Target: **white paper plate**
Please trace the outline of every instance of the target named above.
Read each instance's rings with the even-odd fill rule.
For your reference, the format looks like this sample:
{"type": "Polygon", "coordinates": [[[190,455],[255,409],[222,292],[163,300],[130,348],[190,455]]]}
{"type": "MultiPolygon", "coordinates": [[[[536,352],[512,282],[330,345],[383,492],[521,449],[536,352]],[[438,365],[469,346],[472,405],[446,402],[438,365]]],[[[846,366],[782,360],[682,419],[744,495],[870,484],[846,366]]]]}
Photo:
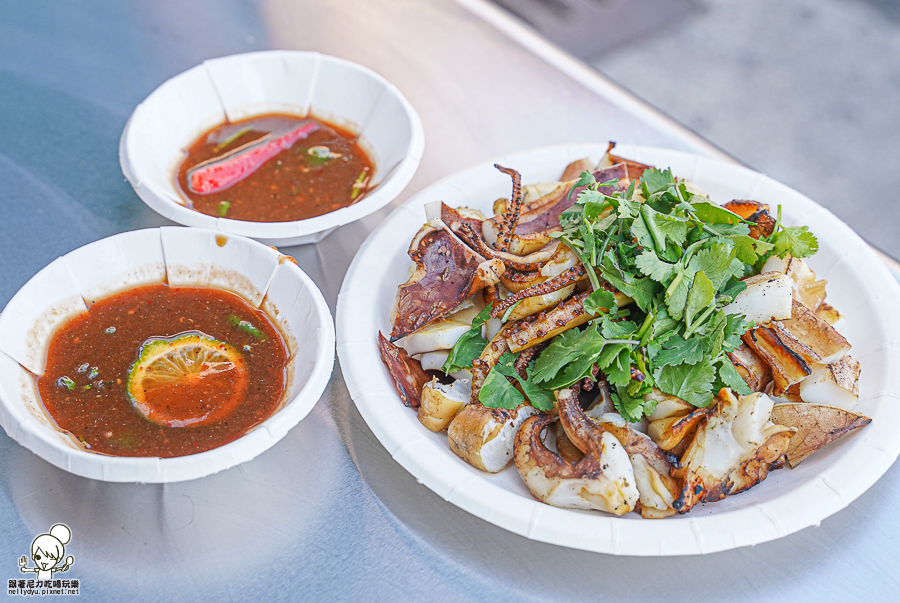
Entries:
{"type": "Polygon", "coordinates": [[[677,151],[621,145],[616,154],[661,167],[670,166],[676,175],[692,179],[720,203],[742,197],[782,206],[785,224],[807,224],[820,240],[820,252],[809,261],[817,276],[828,280],[828,301],[846,315],[840,329],[853,346],[852,355],[862,363],[858,411],[873,418],[872,424],[805,461],[798,469],[771,472],[766,481],[749,491],[717,503],[699,506],[686,515],[647,521],[634,512],[623,517],[555,508],[534,500],[513,466],[498,475],[486,474],[466,464],[449,450],[446,433],[431,433],[420,424],[415,413],[402,405],[378,352],[377,331],[390,331],[389,311],[399,285],[406,280],[411,262],[406,252],[412,236],[425,221],[424,203],[440,199],[452,206],[467,205],[489,213],[494,199],[510,194],[510,179],[491,167],[495,162],[521,171],[524,183],[556,180],[569,162],[587,155],[597,162],[607,145],[583,144],[542,148],[499,158],[445,179],[420,192],[393,213],[367,238],[347,272],[337,305],[338,354],[347,388],[368,425],[397,462],[444,499],[483,519],[528,538],[574,548],[614,554],[654,556],[708,553],[768,541],[819,523],[854,500],[888,470],[900,451],[900,371],[896,370],[900,356],[900,286],[861,238],[831,213],[795,191],[749,169],[677,151]]]}
{"type": "Polygon", "coordinates": [[[55,260],[29,280],[10,301],[0,316],[0,424],[12,438],[56,466],[85,477],[113,482],[176,482],[205,476],[250,460],[276,443],[313,408],[324,390],[333,369],[335,337],[331,314],[317,286],[295,263],[272,248],[249,239],[196,228],[165,227],[123,233],[91,243],[55,260]],[[237,293],[255,307],[263,309],[283,334],[290,353],[285,394],[279,409],[271,417],[235,441],[206,452],[174,458],[104,456],[86,451],[54,426],[41,405],[35,377],[44,373],[48,345],[56,330],[95,301],[127,289],[160,282],[176,286],[212,286],[237,293]]]}
{"type": "Polygon", "coordinates": [[[424,132],[418,114],[395,86],[373,71],[351,62],[315,52],[265,51],[211,59],[168,80],[147,97],[132,113],[120,139],[119,156],[122,170],[140,198],[152,209],[177,223],[251,237],[271,245],[298,245],[318,242],[336,228],[370,214],[393,200],[406,186],[417,169],[424,147],[424,132]],[[373,189],[356,204],[317,217],[291,222],[266,223],[217,218],[188,209],[176,186],[175,174],[191,144],[203,133],[225,120],[234,121],[265,113],[310,114],[359,133],[361,143],[374,162],[373,189]]]}

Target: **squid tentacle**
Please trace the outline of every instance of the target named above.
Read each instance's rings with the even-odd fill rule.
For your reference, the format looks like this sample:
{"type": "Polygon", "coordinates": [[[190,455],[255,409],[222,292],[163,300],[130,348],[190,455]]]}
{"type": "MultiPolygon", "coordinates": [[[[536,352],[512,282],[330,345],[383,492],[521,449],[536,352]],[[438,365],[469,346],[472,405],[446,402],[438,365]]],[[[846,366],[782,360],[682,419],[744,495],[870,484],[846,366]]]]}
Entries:
{"type": "Polygon", "coordinates": [[[521,177],[520,173],[513,169],[494,164],[494,167],[503,173],[509,175],[512,179],[513,190],[510,200],[506,205],[506,210],[503,215],[503,220],[499,228],[497,244],[499,249],[504,252],[508,252],[512,239],[513,234],[518,223],[522,201],[521,181],[521,177]]]}
{"type": "Polygon", "coordinates": [[[501,317],[506,310],[518,302],[527,298],[550,293],[559,290],[580,280],[587,273],[582,263],[578,263],[557,275],[543,282],[532,286],[506,298],[492,310],[491,315],[494,318],[501,317]]]}

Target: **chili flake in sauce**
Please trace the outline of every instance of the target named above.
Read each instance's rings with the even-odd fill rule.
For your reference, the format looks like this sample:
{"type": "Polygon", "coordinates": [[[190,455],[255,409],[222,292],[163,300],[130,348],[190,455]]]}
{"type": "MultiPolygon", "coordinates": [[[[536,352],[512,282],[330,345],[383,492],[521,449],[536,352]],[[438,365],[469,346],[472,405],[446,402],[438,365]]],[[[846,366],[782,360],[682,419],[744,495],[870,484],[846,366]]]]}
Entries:
{"type": "Polygon", "coordinates": [[[284,394],[288,353],[282,336],[266,316],[232,293],[210,288],[173,288],[162,284],[129,290],[93,304],[89,310],[68,322],[54,334],[49,347],[46,372],[37,382],[44,407],[60,429],[71,433],[90,451],[112,455],[175,457],[206,451],[235,440],[274,413],[284,394]],[[163,378],[152,391],[149,380],[163,378]],[[134,389],[136,375],[144,380],[134,389]],[[156,363],[152,367],[144,366],[141,361],[156,363]],[[179,379],[180,373],[190,373],[187,378],[179,379]]]}
{"type": "Polygon", "coordinates": [[[191,147],[177,174],[178,185],[190,208],[211,216],[258,222],[284,222],[319,216],[355,203],[367,193],[374,168],[373,163],[360,147],[356,135],[333,124],[308,117],[304,118],[289,115],[271,114],[217,126],[199,138],[191,147]]]}

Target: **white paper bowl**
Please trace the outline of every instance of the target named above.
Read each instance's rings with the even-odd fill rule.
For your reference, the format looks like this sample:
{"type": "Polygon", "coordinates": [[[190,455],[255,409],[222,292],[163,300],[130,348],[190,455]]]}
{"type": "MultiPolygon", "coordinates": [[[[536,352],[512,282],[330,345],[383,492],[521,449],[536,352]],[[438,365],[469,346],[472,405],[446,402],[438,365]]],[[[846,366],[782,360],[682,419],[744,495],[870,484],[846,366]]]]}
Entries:
{"type": "Polygon", "coordinates": [[[122,233],[81,247],[47,265],[23,286],[0,314],[0,424],[13,439],[54,465],[81,476],[112,482],[173,482],[199,478],[250,460],[276,443],[311,410],[323,392],[333,368],[335,337],[331,314],[318,288],[298,266],[279,252],[255,241],[206,229],[167,227],[122,233]],[[237,293],[255,307],[261,307],[282,332],[290,353],[285,394],[280,409],[239,439],[206,452],[174,458],[138,457],[116,457],[87,452],[54,426],[41,404],[35,377],[44,373],[48,344],[57,329],[97,300],[128,289],[164,281],[173,286],[211,286],[237,293]]]}
{"type": "Polygon", "coordinates": [[[417,168],[424,148],[423,128],[416,112],[395,86],[371,70],[351,62],[315,52],[267,51],[211,59],[166,81],[137,106],[126,125],[120,141],[119,156],[122,170],[140,198],[156,212],[178,223],[254,238],[270,245],[298,245],[318,242],[335,228],[371,214],[393,200],[409,182],[417,168]],[[191,144],[202,134],[221,122],[238,120],[265,113],[310,114],[359,133],[362,145],[374,162],[373,189],[362,200],[350,206],[317,217],[291,222],[263,223],[212,217],[187,208],[176,184],[176,171],[191,144]]]}
{"type": "Polygon", "coordinates": [[[771,472],[764,482],[744,493],[707,505],[698,505],[687,515],[649,521],[632,512],[620,518],[599,512],[575,511],[544,505],[533,498],[513,466],[494,476],[475,469],[450,452],[446,433],[431,433],[420,424],[415,413],[402,404],[378,351],[377,331],[390,331],[389,312],[399,285],[409,277],[408,242],[425,221],[423,205],[436,199],[489,212],[494,198],[509,195],[510,180],[492,166],[495,162],[521,171],[523,183],[556,180],[569,162],[586,156],[598,161],[606,151],[606,144],[580,144],[541,148],[499,158],[447,178],[421,191],[386,218],[361,246],[345,277],[337,304],[338,356],[349,393],[372,431],[398,463],[444,499],[485,520],[530,539],[591,551],[615,554],[657,556],[707,553],[765,542],[811,526],[843,508],[873,484],[896,461],[900,447],[900,417],[900,314],[896,310],[900,287],[869,246],[837,217],[797,192],[753,170],[681,152],[625,145],[615,147],[618,155],[661,167],[671,167],[675,175],[692,179],[716,200],[751,199],[782,206],[785,224],[805,224],[819,237],[820,251],[808,261],[818,278],[827,279],[828,301],[846,316],[839,328],[853,346],[851,353],[862,365],[859,402],[855,410],[874,419],[871,424],[807,459],[800,467],[771,472]]]}

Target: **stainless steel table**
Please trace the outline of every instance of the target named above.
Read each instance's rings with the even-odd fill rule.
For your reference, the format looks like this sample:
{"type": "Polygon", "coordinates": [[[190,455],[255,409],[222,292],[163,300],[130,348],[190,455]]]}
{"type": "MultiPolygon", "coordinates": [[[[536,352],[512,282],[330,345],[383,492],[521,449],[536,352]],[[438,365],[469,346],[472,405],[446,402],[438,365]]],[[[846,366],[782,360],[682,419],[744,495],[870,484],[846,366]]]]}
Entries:
{"type": "MultiPolygon", "coordinates": [[[[28,553],[32,539],[59,521],[72,527],[75,564],[64,578],[79,578],[82,598],[99,601],[284,600],[700,600],[889,600],[898,590],[900,471],[896,466],[866,494],[821,525],[771,543],[703,557],[679,558],[620,558],[559,548],[515,536],[453,507],[422,486],[390,458],[357,413],[337,367],[316,409],[275,447],[253,461],[208,478],[170,485],[107,484],[77,477],[55,468],[0,433],[0,580],[21,578],[16,559],[28,553]]],[[[426,149],[420,169],[396,205],[432,181],[492,156],[552,143],[615,140],[670,147],[721,156],[718,151],[552,47],[479,0],[346,0],[323,2],[116,2],[62,3],[35,1],[0,7],[0,299],[2,306],[29,277],[60,254],[116,232],[168,223],[142,204],[122,177],[117,160],[117,139],[132,108],[163,80],[209,57],[267,48],[314,49],[369,65],[395,83],[418,109],[426,130],[426,149]]],[[[346,268],[364,238],[390,209],[342,228],[317,246],[286,249],[321,287],[332,309],[346,268]]]]}

